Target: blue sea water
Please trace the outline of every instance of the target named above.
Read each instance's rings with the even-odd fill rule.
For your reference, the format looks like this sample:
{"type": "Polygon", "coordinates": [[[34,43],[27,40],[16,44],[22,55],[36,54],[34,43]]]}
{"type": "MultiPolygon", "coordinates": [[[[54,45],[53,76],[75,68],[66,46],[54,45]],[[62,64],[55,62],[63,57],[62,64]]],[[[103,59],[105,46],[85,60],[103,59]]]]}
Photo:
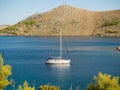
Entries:
{"type": "MultiPolygon", "coordinates": [[[[38,90],[39,85],[42,85],[47,84],[60,86],[61,90],[68,90],[72,86],[73,90],[76,90],[76,87],[79,87],[81,89],[86,87],[92,80],[93,83],[93,77],[99,73],[97,72],[101,72],[113,75],[114,76],[119,76],[120,78],[120,52],[116,50],[116,46],[120,46],[120,37],[65,37],[65,43],[67,44],[67,48],[69,52],[71,63],[70,65],[46,65],[45,62],[49,55],[58,56],[59,56],[59,38],[57,37],[27,37],[19,36],[21,37],[13,36],[0,36],[0,52],[1,52],[5,62],[5,64],[9,64],[12,65],[12,75],[8,78],[13,78],[15,82],[16,90],[19,84],[23,84],[24,80],[27,80],[30,85],[31,86],[35,86],[37,90],[38,90]]],[[[67,59],[67,54],[64,46],[63,48],[63,57],[67,59]]],[[[10,86],[5,89],[7,90],[13,90],[13,86],[10,86]]]]}

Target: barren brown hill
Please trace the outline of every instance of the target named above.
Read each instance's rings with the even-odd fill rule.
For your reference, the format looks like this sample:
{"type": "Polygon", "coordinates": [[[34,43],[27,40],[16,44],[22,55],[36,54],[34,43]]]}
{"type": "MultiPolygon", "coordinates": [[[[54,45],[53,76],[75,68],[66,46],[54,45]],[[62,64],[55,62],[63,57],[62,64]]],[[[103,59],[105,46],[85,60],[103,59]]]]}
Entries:
{"type": "Polygon", "coordinates": [[[62,5],[47,12],[38,14],[35,14],[20,22],[14,25],[1,30],[0,31],[0,35],[28,35],[51,36],[55,36],[59,34],[58,32],[61,30],[62,30],[64,36],[97,36],[95,35],[104,36],[120,36],[120,10],[107,11],[101,12],[90,11],[77,8],[67,5],[62,5]]]}

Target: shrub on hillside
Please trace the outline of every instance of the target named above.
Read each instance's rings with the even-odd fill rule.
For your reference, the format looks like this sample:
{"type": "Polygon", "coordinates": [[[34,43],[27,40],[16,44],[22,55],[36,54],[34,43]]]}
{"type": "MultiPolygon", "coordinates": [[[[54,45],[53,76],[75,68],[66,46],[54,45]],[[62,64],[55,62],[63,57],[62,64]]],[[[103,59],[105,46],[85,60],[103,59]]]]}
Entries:
{"type": "Polygon", "coordinates": [[[118,25],[120,23],[117,21],[107,21],[102,25],[105,26],[111,26],[118,25]]]}

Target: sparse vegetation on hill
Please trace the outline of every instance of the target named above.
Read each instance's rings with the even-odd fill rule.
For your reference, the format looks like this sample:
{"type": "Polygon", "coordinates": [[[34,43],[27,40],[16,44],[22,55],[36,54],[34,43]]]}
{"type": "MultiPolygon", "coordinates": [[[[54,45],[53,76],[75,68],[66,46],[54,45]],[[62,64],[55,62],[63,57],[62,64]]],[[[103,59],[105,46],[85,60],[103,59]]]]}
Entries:
{"type": "Polygon", "coordinates": [[[6,28],[4,28],[4,29],[0,31],[0,33],[7,35],[18,35],[16,34],[17,28],[14,26],[10,26],[6,28]]]}
{"type": "Polygon", "coordinates": [[[57,32],[61,29],[62,29],[63,35],[66,36],[97,36],[95,35],[104,36],[120,36],[120,10],[107,11],[101,12],[90,11],[77,8],[67,5],[62,5],[47,12],[39,14],[35,14],[16,24],[12,26],[5,28],[1,29],[0,31],[0,35],[31,35],[48,36],[56,36],[60,33],[57,32]]]}
{"type": "Polygon", "coordinates": [[[11,25],[0,25],[0,29],[3,29],[11,25]]]}
{"type": "Polygon", "coordinates": [[[119,23],[118,21],[110,21],[112,22],[107,21],[102,25],[105,26],[112,26],[120,24],[119,23]]]}

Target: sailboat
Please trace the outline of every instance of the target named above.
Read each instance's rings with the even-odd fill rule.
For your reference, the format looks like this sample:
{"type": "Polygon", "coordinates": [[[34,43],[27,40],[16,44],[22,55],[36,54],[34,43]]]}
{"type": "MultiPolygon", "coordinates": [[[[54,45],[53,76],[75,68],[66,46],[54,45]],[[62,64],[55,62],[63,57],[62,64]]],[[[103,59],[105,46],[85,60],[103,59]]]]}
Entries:
{"type": "Polygon", "coordinates": [[[45,63],[48,64],[70,64],[70,59],[63,59],[62,56],[62,32],[60,30],[60,56],[58,57],[49,56],[49,57],[45,63]]]}

